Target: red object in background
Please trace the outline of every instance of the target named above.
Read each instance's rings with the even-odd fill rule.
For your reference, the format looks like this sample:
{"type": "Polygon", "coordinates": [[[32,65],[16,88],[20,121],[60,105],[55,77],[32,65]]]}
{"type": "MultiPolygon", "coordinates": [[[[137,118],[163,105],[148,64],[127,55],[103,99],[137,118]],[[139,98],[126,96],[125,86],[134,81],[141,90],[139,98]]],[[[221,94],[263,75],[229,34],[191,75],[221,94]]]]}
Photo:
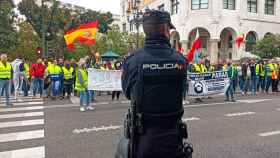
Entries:
{"type": "Polygon", "coordinates": [[[196,36],[196,37],[192,45],[192,47],[188,53],[187,57],[188,61],[192,61],[194,57],[195,51],[200,48],[201,48],[202,44],[202,41],[199,34],[199,32],[197,29],[196,36]]]}
{"type": "Polygon", "coordinates": [[[236,41],[236,45],[237,43],[238,48],[240,48],[240,45],[245,42],[245,38],[244,34],[240,34],[242,35],[237,36],[236,41]]]}
{"type": "Polygon", "coordinates": [[[41,47],[37,47],[36,51],[38,55],[42,55],[42,48],[41,47]]]}

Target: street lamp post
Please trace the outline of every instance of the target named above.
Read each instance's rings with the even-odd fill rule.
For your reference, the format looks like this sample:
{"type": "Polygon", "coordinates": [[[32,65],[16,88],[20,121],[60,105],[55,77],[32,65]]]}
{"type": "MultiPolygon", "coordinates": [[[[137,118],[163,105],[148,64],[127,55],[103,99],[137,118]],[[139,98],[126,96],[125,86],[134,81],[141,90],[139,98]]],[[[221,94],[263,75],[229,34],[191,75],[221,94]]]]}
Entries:
{"type": "Polygon", "coordinates": [[[45,34],[46,36],[45,31],[45,22],[43,7],[44,9],[44,2],[46,1],[42,0],[41,1],[41,9],[42,7],[41,17],[42,21],[41,22],[41,26],[42,40],[42,56],[45,57],[46,51],[46,38],[45,34]]]}
{"type": "Polygon", "coordinates": [[[142,10],[140,10],[140,6],[141,0],[132,0],[132,7],[129,6],[127,12],[127,20],[130,24],[135,25],[136,29],[136,48],[139,48],[139,28],[142,22],[142,18],[143,14],[142,10]],[[132,14],[132,19],[130,19],[130,14],[132,14]]]}

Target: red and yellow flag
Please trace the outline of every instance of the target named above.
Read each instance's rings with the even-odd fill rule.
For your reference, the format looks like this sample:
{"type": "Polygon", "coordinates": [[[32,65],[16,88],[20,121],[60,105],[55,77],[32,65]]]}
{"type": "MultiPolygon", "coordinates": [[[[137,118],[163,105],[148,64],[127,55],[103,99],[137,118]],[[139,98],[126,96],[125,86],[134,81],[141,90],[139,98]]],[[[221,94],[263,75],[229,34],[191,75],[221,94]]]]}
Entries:
{"type": "Polygon", "coordinates": [[[96,42],[96,35],[98,27],[98,22],[92,22],[85,24],[81,25],[77,28],[67,31],[64,36],[67,47],[71,50],[75,49],[74,44],[75,41],[77,41],[83,44],[90,46],[95,44],[96,42]]]}

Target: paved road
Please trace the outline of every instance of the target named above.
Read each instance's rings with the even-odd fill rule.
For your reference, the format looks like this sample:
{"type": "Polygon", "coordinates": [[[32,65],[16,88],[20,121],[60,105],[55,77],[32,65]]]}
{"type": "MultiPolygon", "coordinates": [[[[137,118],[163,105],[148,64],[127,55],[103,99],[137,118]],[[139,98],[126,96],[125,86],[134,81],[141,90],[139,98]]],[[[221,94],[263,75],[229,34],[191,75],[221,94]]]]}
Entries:
{"type": "MultiPolygon", "coordinates": [[[[122,124],[129,102],[123,99],[118,102],[108,102],[106,97],[99,97],[97,102],[95,111],[82,113],[78,111],[78,104],[72,104],[69,100],[57,101],[46,101],[44,104],[41,99],[33,100],[26,98],[19,99],[13,108],[5,108],[0,105],[0,158],[25,158],[22,153],[26,154],[26,158],[39,158],[43,157],[50,158],[113,158],[118,140],[123,133],[122,124]]],[[[190,140],[194,145],[195,152],[194,158],[280,158],[280,100],[279,96],[239,97],[237,103],[224,103],[222,96],[218,96],[211,99],[205,99],[203,103],[197,104],[185,105],[185,111],[184,120],[187,121],[190,134],[190,140]]],[[[76,102],[75,97],[72,102],[76,102]]]]}

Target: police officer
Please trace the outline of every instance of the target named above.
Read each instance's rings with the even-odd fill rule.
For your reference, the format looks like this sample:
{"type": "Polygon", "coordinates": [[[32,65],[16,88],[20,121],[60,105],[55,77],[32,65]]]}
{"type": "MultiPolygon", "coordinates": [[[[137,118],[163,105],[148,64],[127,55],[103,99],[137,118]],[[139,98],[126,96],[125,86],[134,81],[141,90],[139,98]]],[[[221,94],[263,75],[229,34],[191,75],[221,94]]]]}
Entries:
{"type": "Polygon", "coordinates": [[[123,66],[122,86],[125,96],[135,104],[137,116],[136,115],[137,123],[136,131],[137,138],[135,145],[135,154],[129,158],[185,158],[183,141],[186,136],[186,127],[185,131],[181,130],[182,121],[181,121],[184,111],[182,103],[182,98],[183,83],[186,77],[185,73],[186,69],[186,62],[184,57],[174,49],[171,48],[170,41],[170,29],[174,29],[168,12],[152,10],[147,10],[143,15],[143,29],[146,36],[145,41],[144,48],[138,50],[126,59],[123,66]]]}

